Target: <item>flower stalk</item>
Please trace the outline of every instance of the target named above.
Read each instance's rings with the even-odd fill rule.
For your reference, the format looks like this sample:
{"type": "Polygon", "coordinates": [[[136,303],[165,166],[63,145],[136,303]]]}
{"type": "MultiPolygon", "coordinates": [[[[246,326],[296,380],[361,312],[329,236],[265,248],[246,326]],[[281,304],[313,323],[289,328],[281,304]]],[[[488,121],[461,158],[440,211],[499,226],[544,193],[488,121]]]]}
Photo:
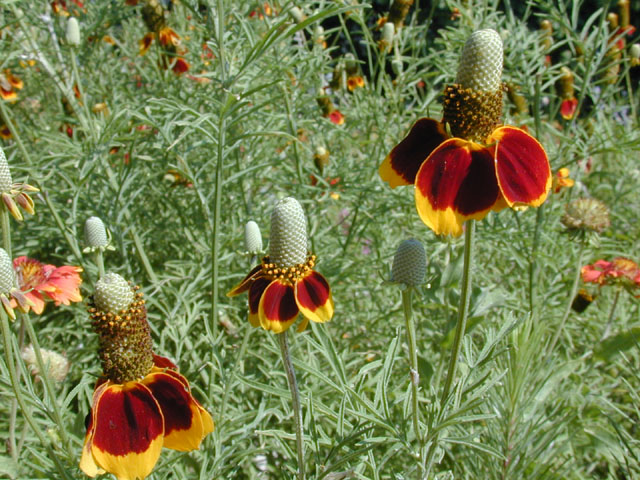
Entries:
{"type": "Polygon", "coordinates": [[[279,342],[283,363],[287,376],[288,384],[291,392],[292,402],[292,406],[294,414],[296,434],[296,439],[297,461],[298,465],[297,476],[298,480],[305,480],[305,475],[303,423],[299,392],[294,368],[291,360],[287,335],[287,331],[277,334],[279,342]]]}

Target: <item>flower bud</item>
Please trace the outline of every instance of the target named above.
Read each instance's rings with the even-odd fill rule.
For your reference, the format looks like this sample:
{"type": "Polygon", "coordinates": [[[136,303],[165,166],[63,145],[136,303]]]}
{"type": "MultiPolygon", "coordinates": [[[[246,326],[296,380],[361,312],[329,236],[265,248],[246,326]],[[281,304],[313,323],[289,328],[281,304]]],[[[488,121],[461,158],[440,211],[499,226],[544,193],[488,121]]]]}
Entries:
{"type": "Polygon", "coordinates": [[[245,248],[246,252],[252,255],[258,255],[262,254],[263,250],[263,245],[261,233],[260,229],[258,225],[255,221],[250,221],[245,224],[244,236],[245,248]]]}
{"type": "Polygon", "coordinates": [[[108,244],[108,239],[105,227],[101,219],[95,216],[91,216],[85,221],[84,230],[85,243],[91,248],[106,247],[108,244]]]}
{"type": "Polygon", "coordinates": [[[123,277],[116,273],[107,273],[101,279],[96,282],[93,300],[97,308],[105,312],[116,314],[130,306],[134,299],[134,292],[130,285],[123,277]]]}
{"type": "Polygon", "coordinates": [[[269,256],[271,261],[277,266],[283,268],[288,268],[298,264],[302,264],[306,262],[307,256],[307,224],[305,215],[301,206],[295,198],[288,197],[279,201],[274,210],[271,216],[271,229],[269,249],[269,256]]]}
{"type": "Polygon", "coordinates": [[[69,17],[68,22],[67,20],[66,39],[68,44],[76,47],[80,45],[81,38],[80,37],[80,32],[78,22],[75,17],[69,17]]]}
{"type": "MultiPolygon", "coordinates": [[[[70,362],[65,356],[54,351],[45,349],[40,349],[43,365],[47,371],[48,376],[56,382],[61,383],[66,377],[70,367],[70,362]]],[[[41,373],[38,364],[36,355],[32,344],[23,347],[21,354],[23,359],[36,379],[39,379],[41,373]]]]}
{"type": "Polygon", "coordinates": [[[306,17],[303,12],[299,7],[295,6],[289,10],[289,13],[296,23],[300,23],[304,21],[306,17]]]}
{"type": "Polygon", "coordinates": [[[420,285],[424,280],[426,273],[426,252],[421,242],[414,239],[408,239],[401,243],[395,253],[392,266],[391,277],[392,282],[414,287],[420,285]]]}
{"type": "Polygon", "coordinates": [[[617,3],[618,10],[618,14],[621,28],[625,28],[628,27],[630,23],[630,4],[629,0],[619,0],[617,3]]]}
{"type": "Polygon", "coordinates": [[[494,92],[500,90],[503,64],[503,49],[501,37],[495,30],[486,29],[473,32],[465,44],[461,56],[456,82],[464,88],[468,88],[480,92],[494,92]]]}
{"type": "Polygon", "coordinates": [[[546,51],[547,50],[550,49],[553,44],[553,26],[550,21],[545,19],[540,22],[540,29],[542,33],[542,45],[546,51]]]}
{"type": "Polygon", "coordinates": [[[391,22],[386,22],[382,28],[382,32],[381,37],[378,44],[380,51],[386,52],[390,51],[395,33],[395,25],[391,22]]]}
{"type": "Polygon", "coordinates": [[[325,167],[329,165],[330,161],[330,154],[328,150],[323,146],[316,146],[315,153],[313,158],[315,166],[316,166],[321,174],[323,173],[325,167]]]}
{"type": "Polygon", "coordinates": [[[404,21],[414,0],[394,0],[390,7],[389,13],[387,18],[387,22],[394,24],[395,29],[398,30],[404,25],[404,21]]]}
{"type": "Polygon", "coordinates": [[[631,46],[629,50],[629,54],[631,58],[636,60],[640,59],[640,43],[636,43],[632,45],[631,46]]]}
{"type": "Polygon", "coordinates": [[[16,286],[16,278],[15,273],[13,267],[13,263],[11,259],[7,253],[4,249],[0,248],[0,294],[8,295],[16,286]]]}

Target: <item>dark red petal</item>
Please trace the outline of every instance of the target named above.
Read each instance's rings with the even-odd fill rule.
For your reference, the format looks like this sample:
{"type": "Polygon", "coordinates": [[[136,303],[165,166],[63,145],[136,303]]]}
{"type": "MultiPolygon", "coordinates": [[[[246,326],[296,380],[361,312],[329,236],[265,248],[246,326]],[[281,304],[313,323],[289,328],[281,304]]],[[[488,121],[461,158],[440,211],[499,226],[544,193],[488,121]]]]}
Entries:
{"type": "Polygon", "coordinates": [[[180,57],[179,59],[178,57],[172,67],[173,72],[177,74],[181,74],[186,72],[189,70],[190,66],[188,62],[184,59],[180,57]]]}
{"type": "Polygon", "coordinates": [[[249,318],[250,324],[254,327],[260,326],[259,315],[258,315],[260,300],[265,290],[271,282],[271,280],[265,277],[258,277],[251,285],[248,296],[249,296],[249,318]]]}
{"type": "Polygon", "coordinates": [[[536,207],[542,204],[546,198],[552,183],[552,177],[549,163],[546,153],[541,145],[534,137],[515,127],[504,126],[495,130],[489,138],[490,142],[498,142],[491,147],[495,152],[495,169],[500,189],[509,207],[525,205],[536,207]]]}
{"type": "Polygon", "coordinates": [[[260,300],[258,313],[261,326],[267,330],[271,330],[275,333],[280,333],[287,330],[300,312],[296,303],[293,286],[284,280],[276,279],[270,283],[263,293],[260,300]]]}
{"type": "Polygon", "coordinates": [[[262,269],[262,265],[256,265],[249,273],[239,284],[226,293],[226,296],[231,297],[241,294],[248,290],[252,283],[261,271],[262,269]]]}
{"type": "Polygon", "coordinates": [[[109,385],[95,402],[93,417],[95,423],[91,449],[95,461],[98,466],[120,478],[143,478],[150,473],[159,457],[163,442],[164,420],[159,406],[148,388],[137,382],[129,382],[123,385],[109,385]]]}
{"type": "Polygon", "coordinates": [[[427,157],[443,142],[448,138],[443,125],[434,119],[422,118],[413,125],[408,135],[397,145],[391,151],[379,167],[379,174],[382,180],[388,182],[393,189],[398,186],[414,184],[416,174],[427,157]]]}
{"type": "Polygon", "coordinates": [[[566,99],[562,101],[560,109],[561,116],[565,119],[568,120],[572,119],[575,114],[577,107],[579,101],[575,98],[569,98],[571,99],[566,99]]]}
{"type": "Polygon", "coordinates": [[[301,313],[307,318],[315,322],[325,322],[331,320],[334,310],[334,306],[329,285],[326,279],[320,273],[310,270],[307,274],[298,280],[295,285],[295,298],[301,313]]]}
{"type": "Polygon", "coordinates": [[[153,362],[155,367],[168,369],[177,370],[177,366],[168,358],[159,355],[153,354],[153,362]]]}
{"type": "Polygon", "coordinates": [[[440,145],[427,159],[417,174],[415,196],[417,210],[423,222],[438,234],[461,235],[463,222],[470,219],[482,219],[489,211],[504,208],[496,179],[493,158],[489,150],[477,144],[456,138],[452,138],[440,145]]]}
{"type": "Polygon", "coordinates": [[[197,449],[204,437],[204,430],[200,412],[200,407],[190,394],[187,381],[183,376],[174,371],[150,373],[141,382],[147,386],[160,406],[164,419],[164,447],[182,451],[197,449]]]}

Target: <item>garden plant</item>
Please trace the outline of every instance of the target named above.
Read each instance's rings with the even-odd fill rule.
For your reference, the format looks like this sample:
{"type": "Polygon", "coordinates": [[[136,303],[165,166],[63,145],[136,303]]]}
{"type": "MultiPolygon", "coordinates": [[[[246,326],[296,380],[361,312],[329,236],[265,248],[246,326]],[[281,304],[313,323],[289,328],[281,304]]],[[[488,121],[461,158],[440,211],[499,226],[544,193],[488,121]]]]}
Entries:
{"type": "Polygon", "coordinates": [[[439,0],[281,0],[0,0],[0,380],[0,478],[17,479],[440,479],[640,479],[640,139],[640,51],[639,0],[439,0]]]}

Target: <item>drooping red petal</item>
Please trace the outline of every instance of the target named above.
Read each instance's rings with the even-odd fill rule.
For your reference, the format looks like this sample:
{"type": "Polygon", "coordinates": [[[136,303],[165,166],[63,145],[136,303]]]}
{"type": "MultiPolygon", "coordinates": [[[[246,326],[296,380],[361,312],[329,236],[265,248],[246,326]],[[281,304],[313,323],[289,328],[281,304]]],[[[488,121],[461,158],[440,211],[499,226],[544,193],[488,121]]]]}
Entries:
{"type": "Polygon", "coordinates": [[[495,165],[495,171],[500,190],[505,200],[510,207],[524,205],[536,207],[542,204],[545,200],[552,184],[552,177],[549,163],[546,153],[541,145],[534,137],[515,127],[505,126],[496,129],[489,138],[489,143],[498,142],[490,147],[494,151],[495,165]]]}
{"type": "Polygon", "coordinates": [[[334,312],[334,305],[329,284],[322,274],[311,270],[307,274],[300,278],[295,284],[294,290],[296,303],[303,316],[315,322],[325,322],[331,320],[334,312]]]}
{"type": "Polygon", "coordinates": [[[95,420],[94,416],[95,410],[93,406],[98,398],[102,395],[103,391],[110,385],[107,382],[97,385],[94,391],[92,404],[92,408],[85,420],[87,430],[84,441],[79,468],[87,475],[92,478],[99,474],[105,473],[105,471],[97,465],[94,459],[92,451],[92,444],[95,427],[95,420]]]}
{"type": "Polygon", "coordinates": [[[279,333],[286,331],[294,321],[297,316],[299,311],[295,298],[293,286],[284,280],[280,279],[274,279],[267,287],[262,294],[259,305],[258,313],[260,324],[264,329],[279,333]]]}
{"type": "Polygon", "coordinates": [[[243,293],[248,290],[255,278],[260,272],[262,268],[262,265],[256,265],[249,273],[239,284],[226,293],[226,297],[232,297],[243,293]]]}
{"type": "Polygon", "coordinates": [[[442,124],[434,119],[426,118],[421,118],[414,124],[406,137],[397,145],[390,152],[379,167],[379,174],[382,180],[388,182],[391,188],[404,185],[414,185],[416,175],[421,166],[428,156],[448,137],[442,124]]]}
{"type": "Polygon", "coordinates": [[[154,366],[163,369],[168,369],[177,370],[177,367],[169,358],[154,354],[153,355],[153,360],[154,366]]]}
{"type": "Polygon", "coordinates": [[[93,411],[94,428],[91,447],[91,452],[96,465],[114,475],[120,480],[133,480],[148,476],[158,460],[163,443],[164,421],[159,405],[148,388],[140,383],[133,381],[122,384],[109,384],[94,402],[93,411]]]}
{"type": "Polygon", "coordinates": [[[271,282],[271,280],[262,276],[257,278],[256,278],[249,289],[249,322],[254,327],[260,327],[259,310],[260,301],[265,290],[271,282]]]}
{"type": "Polygon", "coordinates": [[[201,408],[191,396],[187,380],[180,374],[172,370],[168,370],[164,372],[155,372],[147,375],[141,382],[149,388],[160,407],[164,418],[164,447],[182,451],[189,451],[199,448],[201,442],[205,435],[204,426],[201,413],[201,408]]]}
{"type": "Polygon", "coordinates": [[[561,104],[560,111],[561,115],[564,119],[568,120],[572,119],[576,112],[578,101],[575,97],[571,97],[573,98],[563,100],[561,104]]]}
{"type": "Polygon", "coordinates": [[[176,74],[179,75],[184,73],[188,71],[190,67],[189,63],[184,59],[184,58],[180,57],[175,60],[175,61],[172,67],[172,71],[176,74]]]}
{"type": "Polygon", "coordinates": [[[437,234],[451,234],[457,236],[461,235],[463,222],[470,219],[482,220],[490,210],[499,210],[505,206],[500,194],[495,174],[493,158],[489,150],[477,144],[457,138],[452,138],[443,143],[431,153],[418,172],[416,179],[415,201],[418,212],[423,222],[437,234]]]}

